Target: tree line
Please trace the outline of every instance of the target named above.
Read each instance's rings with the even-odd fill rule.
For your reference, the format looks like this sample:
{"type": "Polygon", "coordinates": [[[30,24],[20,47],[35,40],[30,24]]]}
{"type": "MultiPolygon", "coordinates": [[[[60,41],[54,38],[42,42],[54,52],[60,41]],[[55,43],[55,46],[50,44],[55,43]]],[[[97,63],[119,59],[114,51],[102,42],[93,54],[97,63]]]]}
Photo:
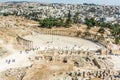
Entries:
{"type": "Polygon", "coordinates": [[[39,20],[40,26],[40,27],[45,28],[59,27],[62,27],[60,26],[65,27],[70,27],[72,23],[72,21],[70,11],[69,12],[67,16],[68,17],[64,19],[60,18],[51,18],[53,17],[46,18],[42,20],[39,20]]]}
{"type": "MultiPolygon", "coordinates": [[[[79,15],[80,13],[79,12],[75,13],[75,14],[72,18],[71,15],[70,9],[69,11],[66,18],[51,18],[53,17],[46,18],[42,20],[39,20],[40,26],[40,27],[45,28],[60,27],[67,27],[65,28],[71,27],[72,24],[82,23],[80,21],[79,15]]],[[[89,29],[92,27],[96,26],[100,27],[99,31],[98,32],[102,34],[103,32],[104,34],[105,28],[109,28],[112,34],[115,38],[115,43],[118,44],[120,43],[120,25],[119,24],[115,24],[103,22],[98,21],[93,18],[85,18],[85,20],[84,25],[85,23],[88,27],[86,28],[89,29]]]]}
{"type": "Polygon", "coordinates": [[[92,27],[96,26],[100,26],[99,32],[102,33],[104,33],[105,29],[104,31],[105,28],[109,28],[112,34],[115,38],[115,42],[116,44],[120,44],[120,25],[119,24],[115,24],[103,22],[97,21],[95,19],[91,18],[86,18],[85,21],[86,26],[87,25],[89,29],[92,27]]]}
{"type": "MultiPolygon", "coordinates": [[[[115,24],[103,22],[97,21],[95,19],[91,18],[85,18],[85,23],[88,27],[86,28],[90,29],[92,27],[96,26],[100,26],[100,28],[98,32],[100,33],[104,33],[105,29],[105,28],[109,28],[112,34],[115,38],[115,43],[118,44],[120,43],[120,25],[119,24],[115,24]]],[[[70,12],[70,10],[66,19],[59,18],[53,19],[55,18],[46,18],[42,20],[39,21],[41,26],[39,27],[47,28],[51,28],[55,26],[56,27],[62,27],[60,26],[65,27],[70,27],[72,23],[73,24],[80,23],[78,21],[80,20],[76,17],[78,17],[78,13],[77,12],[74,18],[71,18],[70,12]]]]}

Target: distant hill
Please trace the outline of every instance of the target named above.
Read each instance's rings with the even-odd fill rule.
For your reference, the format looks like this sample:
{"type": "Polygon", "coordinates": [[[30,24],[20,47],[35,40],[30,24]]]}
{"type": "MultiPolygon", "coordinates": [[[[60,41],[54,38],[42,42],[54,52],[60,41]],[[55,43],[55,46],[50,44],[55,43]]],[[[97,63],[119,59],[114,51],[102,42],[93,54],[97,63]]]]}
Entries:
{"type": "Polygon", "coordinates": [[[14,4],[21,3],[29,3],[33,1],[9,1],[4,3],[10,3],[14,4]]]}

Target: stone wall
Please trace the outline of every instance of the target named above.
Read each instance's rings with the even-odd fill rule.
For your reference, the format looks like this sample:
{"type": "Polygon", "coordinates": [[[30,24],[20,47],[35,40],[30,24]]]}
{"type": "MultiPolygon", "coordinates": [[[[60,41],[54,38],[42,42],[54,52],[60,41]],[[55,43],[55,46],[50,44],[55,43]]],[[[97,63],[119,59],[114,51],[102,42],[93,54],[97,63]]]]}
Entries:
{"type": "Polygon", "coordinates": [[[72,78],[69,80],[82,80],[80,79],[86,80],[90,80],[94,78],[100,78],[102,80],[119,80],[120,78],[118,77],[119,73],[119,72],[112,69],[113,67],[113,66],[111,62],[110,64],[109,62],[108,60],[107,62],[107,58],[105,59],[99,59],[99,58],[94,52],[78,51],[72,50],[74,51],[62,50],[46,50],[42,51],[39,51],[37,55],[34,57],[29,58],[30,60],[35,61],[42,61],[42,60],[47,62],[48,64],[53,63],[59,62],[57,63],[72,64],[74,68],[75,69],[71,72],[72,71],[65,72],[67,73],[63,75],[67,75],[65,76],[72,78]],[[112,65],[112,67],[109,65],[111,64],[112,65]],[[101,63],[99,62],[102,61],[101,63]],[[103,62],[105,63],[102,63],[103,62]]]}
{"type": "Polygon", "coordinates": [[[26,48],[24,49],[28,49],[33,48],[33,41],[27,40],[23,38],[25,35],[18,35],[16,38],[17,42],[20,46],[26,48]]]}
{"type": "Polygon", "coordinates": [[[43,51],[39,51],[37,56],[30,58],[30,59],[34,60],[38,59],[36,60],[45,60],[49,62],[54,62],[54,61],[56,62],[57,61],[65,63],[71,63],[78,68],[80,68],[88,66],[88,69],[90,65],[90,68],[101,69],[112,69],[114,65],[106,59],[108,58],[106,57],[101,57],[94,52],[89,52],[81,51],[77,50],[79,51],[72,50],[74,51],[62,50],[45,50],[43,51]]]}

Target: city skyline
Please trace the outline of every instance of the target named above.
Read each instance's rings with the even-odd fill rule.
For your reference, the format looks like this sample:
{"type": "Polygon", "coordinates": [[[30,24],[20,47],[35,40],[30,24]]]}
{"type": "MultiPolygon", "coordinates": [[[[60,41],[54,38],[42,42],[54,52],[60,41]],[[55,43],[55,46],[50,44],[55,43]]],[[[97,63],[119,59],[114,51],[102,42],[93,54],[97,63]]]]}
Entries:
{"type": "Polygon", "coordinates": [[[13,1],[27,1],[36,2],[49,3],[64,3],[69,4],[67,3],[73,4],[77,4],[90,3],[98,4],[103,5],[120,5],[120,1],[118,0],[43,0],[45,1],[41,0],[3,0],[5,1],[1,0],[0,1],[0,2],[4,2],[13,1]]]}

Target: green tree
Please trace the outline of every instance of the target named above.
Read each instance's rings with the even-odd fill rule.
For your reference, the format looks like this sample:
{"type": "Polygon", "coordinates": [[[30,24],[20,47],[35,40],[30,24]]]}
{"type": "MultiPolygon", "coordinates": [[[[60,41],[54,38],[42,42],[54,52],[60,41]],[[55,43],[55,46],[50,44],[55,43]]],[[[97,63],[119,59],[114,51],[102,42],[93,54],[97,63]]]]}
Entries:
{"type": "Polygon", "coordinates": [[[90,27],[91,27],[95,26],[97,22],[92,18],[91,19],[85,18],[85,24],[90,27]]]}
{"type": "Polygon", "coordinates": [[[105,29],[101,27],[98,31],[98,32],[103,34],[105,31],[105,29]]]}
{"type": "Polygon", "coordinates": [[[115,44],[120,44],[120,37],[116,37],[115,40],[115,44]]]}
{"type": "Polygon", "coordinates": [[[51,18],[46,18],[42,20],[40,20],[41,27],[46,28],[44,27],[48,28],[52,28],[54,25],[54,20],[51,18]]]}
{"type": "Polygon", "coordinates": [[[66,21],[64,25],[66,27],[70,27],[72,22],[71,17],[71,11],[69,9],[68,15],[66,21]]]}
{"type": "Polygon", "coordinates": [[[120,26],[118,25],[114,25],[114,26],[111,30],[111,31],[113,35],[113,36],[118,37],[119,36],[120,38],[120,26]]]}
{"type": "Polygon", "coordinates": [[[75,23],[79,23],[79,14],[81,13],[77,12],[76,12],[73,18],[73,22],[75,23]]]}

